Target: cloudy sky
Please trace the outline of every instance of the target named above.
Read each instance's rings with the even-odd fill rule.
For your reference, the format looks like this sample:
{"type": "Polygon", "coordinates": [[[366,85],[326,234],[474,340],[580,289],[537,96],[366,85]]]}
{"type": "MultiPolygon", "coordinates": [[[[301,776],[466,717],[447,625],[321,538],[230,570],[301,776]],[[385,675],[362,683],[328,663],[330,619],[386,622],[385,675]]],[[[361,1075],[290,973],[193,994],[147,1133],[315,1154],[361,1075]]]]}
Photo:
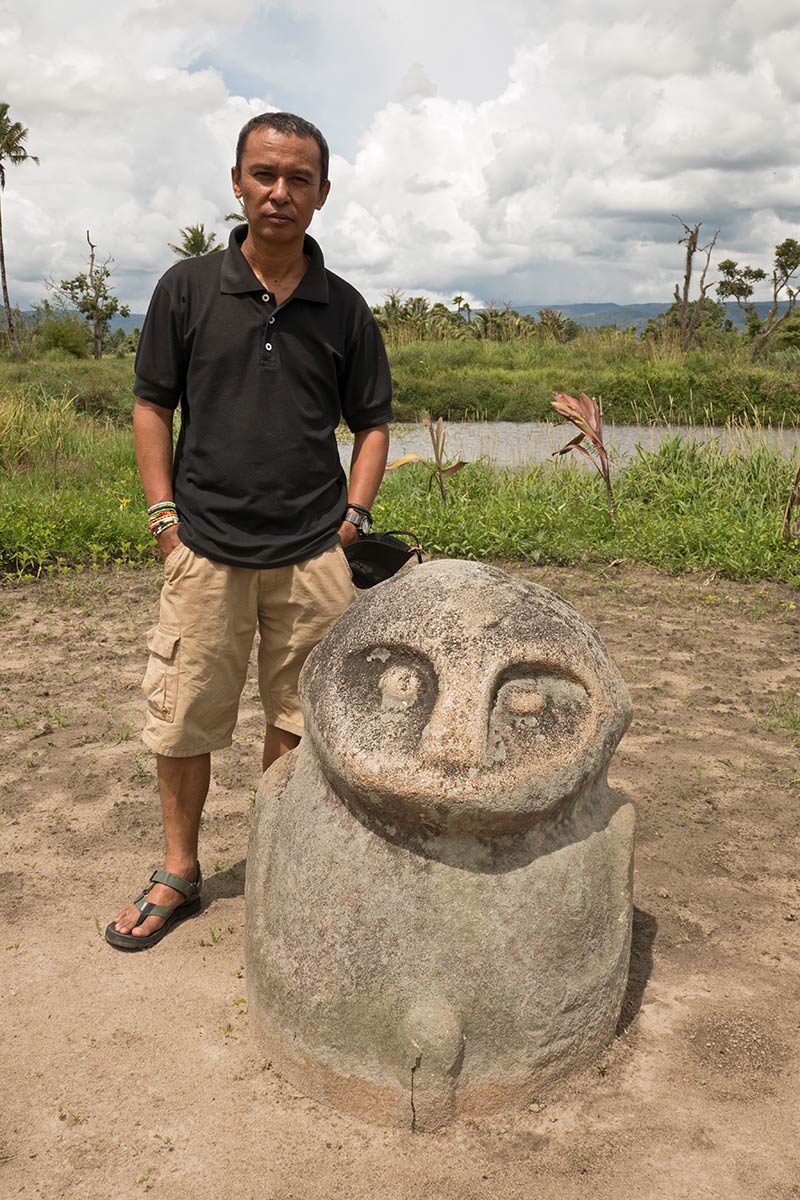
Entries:
{"type": "Polygon", "coordinates": [[[482,302],[543,303],[666,301],[681,271],[676,214],[719,234],[718,254],[768,268],[776,241],[800,234],[800,7],[797,0],[398,0],[70,0],[0,0],[0,96],[29,130],[28,148],[42,162],[9,169],[2,213],[12,301],[24,307],[44,295],[44,278],[74,275],[85,262],[85,229],[116,262],[116,292],[136,311],[143,311],[157,276],[171,264],[179,227],[201,221],[227,239],[223,217],[232,207],[229,173],[237,131],[249,116],[273,107],[299,112],[322,127],[333,148],[331,198],[313,226],[331,268],[351,280],[375,304],[391,289],[449,299],[456,291],[482,302]]]}

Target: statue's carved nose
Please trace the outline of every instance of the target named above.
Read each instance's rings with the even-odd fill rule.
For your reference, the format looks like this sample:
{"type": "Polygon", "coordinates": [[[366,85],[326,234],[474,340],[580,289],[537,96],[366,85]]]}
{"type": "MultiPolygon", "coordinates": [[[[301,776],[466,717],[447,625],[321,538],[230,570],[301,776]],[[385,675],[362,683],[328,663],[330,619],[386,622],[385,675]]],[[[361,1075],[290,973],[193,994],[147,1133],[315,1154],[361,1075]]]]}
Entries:
{"type": "Polygon", "coordinates": [[[440,692],[421,740],[421,752],[424,759],[432,763],[457,765],[462,768],[481,767],[486,764],[487,750],[488,718],[485,700],[481,696],[461,690],[457,685],[445,688],[440,692]]]}

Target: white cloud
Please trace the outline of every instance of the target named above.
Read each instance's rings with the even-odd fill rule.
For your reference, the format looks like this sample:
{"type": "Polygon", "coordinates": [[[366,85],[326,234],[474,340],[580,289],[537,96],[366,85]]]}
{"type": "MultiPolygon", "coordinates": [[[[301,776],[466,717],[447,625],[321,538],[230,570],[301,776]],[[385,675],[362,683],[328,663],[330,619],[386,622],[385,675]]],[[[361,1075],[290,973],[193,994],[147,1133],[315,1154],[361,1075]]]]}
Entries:
{"type": "Polygon", "coordinates": [[[330,266],[377,300],[392,287],[437,298],[457,293],[515,303],[669,298],[681,264],[674,213],[720,232],[719,253],[768,267],[776,240],[800,233],[800,17],[795,0],[675,0],[667,8],[650,0],[408,0],[402,5],[373,0],[230,0],[223,10],[209,0],[120,0],[108,6],[82,0],[58,8],[43,0],[0,4],[0,74],[12,116],[30,127],[28,146],[42,164],[9,169],[3,209],[12,296],[23,305],[42,296],[42,278],[72,276],[83,264],[87,227],[101,252],[115,255],[117,292],[139,311],[172,256],[167,247],[181,225],[202,221],[225,236],[222,215],[232,207],[228,174],[238,129],[250,115],[272,106],[293,108],[321,124],[334,149],[331,198],[315,223],[330,266]]]}
{"type": "MultiPolygon", "coordinates": [[[[138,309],[144,308],[156,277],[173,259],[166,243],[176,240],[178,226],[201,221],[221,229],[221,217],[233,204],[228,174],[238,129],[251,114],[263,110],[269,100],[230,97],[219,71],[190,69],[192,60],[211,41],[220,21],[209,3],[196,7],[192,26],[183,28],[181,5],[132,2],[103,6],[80,0],[63,9],[32,0],[4,21],[7,40],[0,48],[0,72],[13,117],[29,127],[27,147],[41,162],[10,169],[3,199],[8,267],[17,303],[31,303],[42,296],[44,278],[72,276],[85,265],[87,228],[101,255],[113,255],[117,263],[115,282],[118,293],[138,309]],[[214,16],[214,26],[203,24],[203,9],[214,16]]],[[[251,11],[254,4],[240,1],[228,5],[228,13],[251,11]]]]}
{"type": "MultiPolygon", "coordinates": [[[[335,188],[325,215],[326,244],[349,266],[347,247],[339,240],[337,188],[345,205],[356,195],[369,213],[394,214],[401,229],[390,263],[403,286],[458,288],[465,280],[484,295],[516,302],[604,298],[665,299],[680,268],[675,212],[712,230],[721,225],[720,247],[736,247],[739,257],[768,265],[776,239],[800,232],[800,111],[782,80],[791,61],[783,46],[799,35],[800,15],[789,6],[774,12],[765,26],[752,6],[713,0],[701,6],[681,0],[667,10],[637,3],[589,4],[567,0],[545,25],[534,21],[510,62],[507,85],[493,98],[475,103],[440,96],[409,109],[387,103],[365,134],[352,171],[335,188]],[[423,172],[438,185],[427,194],[416,183],[423,172]],[[379,173],[374,170],[376,145],[385,152],[379,173]]],[[[368,292],[379,291],[387,268],[372,272],[353,259],[355,277],[368,292]]]]}

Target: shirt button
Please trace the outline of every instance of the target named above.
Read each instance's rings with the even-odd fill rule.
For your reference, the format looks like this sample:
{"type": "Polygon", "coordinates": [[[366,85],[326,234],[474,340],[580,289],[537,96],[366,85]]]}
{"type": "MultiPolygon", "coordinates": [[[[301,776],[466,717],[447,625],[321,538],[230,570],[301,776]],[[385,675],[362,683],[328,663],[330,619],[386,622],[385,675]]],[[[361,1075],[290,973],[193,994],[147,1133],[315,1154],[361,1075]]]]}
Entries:
{"type": "Polygon", "coordinates": [[[271,343],[266,343],[265,348],[267,351],[271,351],[272,347],[271,343]]]}
{"type": "Polygon", "coordinates": [[[267,302],[269,302],[270,298],[270,296],[267,292],[262,295],[262,301],[267,302]]]}
{"type": "Polygon", "coordinates": [[[275,323],[275,319],[274,317],[270,317],[268,323],[271,324],[275,323]]]}

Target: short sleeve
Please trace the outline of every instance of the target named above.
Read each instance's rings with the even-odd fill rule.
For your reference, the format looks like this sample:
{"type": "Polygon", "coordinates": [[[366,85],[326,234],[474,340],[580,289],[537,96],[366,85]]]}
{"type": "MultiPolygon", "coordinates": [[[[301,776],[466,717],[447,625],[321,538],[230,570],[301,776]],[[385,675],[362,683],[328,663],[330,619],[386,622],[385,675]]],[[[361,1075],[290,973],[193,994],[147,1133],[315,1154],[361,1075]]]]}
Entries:
{"type": "Polygon", "coordinates": [[[392,419],[391,396],[391,378],[388,360],[381,334],[375,318],[371,315],[349,345],[340,384],[342,414],[351,431],[356,432],[386,423],[392,419]]]}
{"type": "Polygon", "coordinates": [[[175,409],[179,403],[185,387],[186,363],[184,341],[172,298],[161,282],[157,287],[148,309],[140,336],[134,364],[135,378],[133,391],[136,396],[166,408],[175,409]]]}

